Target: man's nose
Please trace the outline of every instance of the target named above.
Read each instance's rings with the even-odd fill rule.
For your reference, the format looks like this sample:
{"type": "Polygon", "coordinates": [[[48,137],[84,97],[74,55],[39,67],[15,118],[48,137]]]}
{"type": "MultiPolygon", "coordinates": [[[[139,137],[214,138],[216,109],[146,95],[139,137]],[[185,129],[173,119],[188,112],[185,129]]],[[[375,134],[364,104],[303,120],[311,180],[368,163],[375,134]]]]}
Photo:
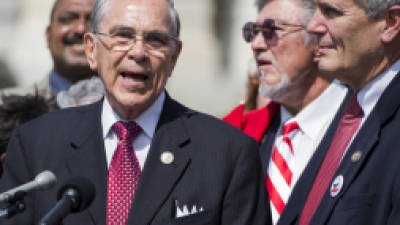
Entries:
{"type": "Polygon", "coordinates": [[[90,26],[90,21],[89,21],[83,17],[80,17],[80,18],[76,20],[73,27],[74,31],[74,33],[83,34],[89,30],[90,26]]]}
{"type": "Polygon", "coordinates": [[[306,30],[311,33],[319,35],[322,35],[327,32],[327,29],[325,23],[324,25],[325,20],[319,8],[314,13],[313,17],[311,19],[307,25],[306,30]]]}
{"type": "Polygon", "coordinates": [[[251,47],[254,52],[256,52],[268,50],[269,46],[270,47],[262,33],[263,32],[258,32],[254,38],[251,43],[251,47]]]}
{"type": "Polygon", "coordinates": [[[137,61],[135,62],[140,62],[145,60],[147,56],[147,51],[145,45],[144,47],[144,43],[143,39],[138,38],[136,39],[135,39],[131,47],[128,49],[127,54],[128,58],[137,61]]]}

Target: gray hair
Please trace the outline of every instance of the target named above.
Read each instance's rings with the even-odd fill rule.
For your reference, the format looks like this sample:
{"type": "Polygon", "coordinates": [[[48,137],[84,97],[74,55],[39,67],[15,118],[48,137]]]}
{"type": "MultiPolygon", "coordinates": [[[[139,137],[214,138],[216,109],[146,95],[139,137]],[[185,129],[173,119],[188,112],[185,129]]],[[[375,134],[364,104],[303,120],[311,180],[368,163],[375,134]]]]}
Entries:
{"type": "MultiPolygon", "coordinates": [[[[110,0],[95,0],[92,10],[91,15],[91,23],[90,32],[97,32],[99,28],[101,22],[104,17],[105,14],[109,4],[110,0]]],[[[169,12],[172,24],[172,30],[176,37],[179,37],[180,33],[180,20],[179,15],[177,11],[174,7],[174,0],[167,0],[170,6],[170,12],[169,12]]]]}
{"type": "Polygon", "coordinates": [[[83,105],[89,104],[99,100],[106,94],[105,89],[103,83],[99,77],[96,76],[89,79],[82,80],[71,86],[68,90],[57,93],[56,99],[57,105],[61,108],[73,107],[83,105]]]}
{"type": "Polygon", "coordinates": [[[398,5],[400,4],[400,0],[355,0],[364,10],[370,19],[375,19],[381,15],[385,10],[394,5],[398,5]]]}
{"type": "MultiPolygon", "coordinates": [[[[312,18],[316,8],[316,6],[313,0],[292,0],[295,2],[301,5],[304,10],[301,10],[301,14],[297,15],[301,23],[305,28],[309,22],[312,18]]],[[[317,39],[317,35],[312,34],[304,30],[303,35],[304,33],[304,42],[307,46],[308,45],[315,42],[317,39]]],[[[263,9],[265,5],[275,0],[256,0],[256,5],[259,12],[263,9]]]]}

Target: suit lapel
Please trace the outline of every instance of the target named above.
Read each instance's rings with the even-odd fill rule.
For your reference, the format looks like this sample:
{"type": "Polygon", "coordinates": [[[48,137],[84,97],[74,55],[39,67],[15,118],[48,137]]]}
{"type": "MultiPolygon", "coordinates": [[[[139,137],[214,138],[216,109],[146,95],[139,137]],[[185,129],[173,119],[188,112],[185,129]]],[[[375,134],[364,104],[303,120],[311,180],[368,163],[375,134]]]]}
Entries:
{"type": "Polygon", "coordinates": [[[89,178],[95,186],[96,193],[94,201],[88,209],[90,215],[95,225],[105,225],[106,217],[106,200],[107,178],[107,169],[104,145],[104,142],[102,137],[101,120],[100,118],[102,105],[102,101],[100,101],[78,113],[76,125],[74,129],[74,135],[71,140],[70,146],[67,147],[70,152],[71,157],[67,159],[67,167],[72,176],[83,176],[89,178]]]}
{"type": "Polygon", "coordinates": [[[169,195],[190,163],[190,152],[187,144],[190,140],[185,124],[185,116],[187,109],[172,100],[167,96],[161,116],[151,146],[138,186],[129,214],[127,224],[144,225],[149,224],[155,215],[169,195]],[[160,159],[162,154],[167,151],[171,152],[174,156],[174,161],[170,164],[165,164],[160,159]]]}
{"type": "Polygon", "coordinates": [[[266,177],[270,160],[271,156],[272,149],[274,144],[277,131],[278,131],[281,120],[280,117],[280,110],[278,110],[275,115],[275,116],[272,120],[272,122],[266,131],[263,139],[260,146],[259,151],[264,177],[266,177]]]}
{"type": "Polygon", "coordinates": [[[367,161],[369,154],[371,153],[378,142],[382,128],[391,121],[392,115],[398,110],[400,102],[400,92],[398,91],[400,87],[400,76],[397,74],[380,98],[373,110],[348,149],[337,170],[332,179],[333,181],[337,176],[342,175],[344,178],[343,186],[341,192],[335,197],[330,197],[330,191],[331,187],[329,186],[324,196],[321,201],[319,206],[314,214],[319,216],[314,216],[309,225],[316,225],[325,224],[325,223],[338,201],[350,186],[362,167],[367,161]],[[353,163],[352,157],[357,151],[357,154],[361,153],[361,158],[353,163]]]}
{"type": "Polygon", "coordinates": [[[301,176],[297,182],[292,192],[283,212],[278,221],[277,225],[289,224],[293,224],[298,217],[302,210],[305,202],[314,180],[317,174],[321,164],[330,145],[345,107],[347,101],[352,93],[348,93],[341,105],[324,136],[321,142],[317,148],[310,161],[307,165],[301,176]]]}

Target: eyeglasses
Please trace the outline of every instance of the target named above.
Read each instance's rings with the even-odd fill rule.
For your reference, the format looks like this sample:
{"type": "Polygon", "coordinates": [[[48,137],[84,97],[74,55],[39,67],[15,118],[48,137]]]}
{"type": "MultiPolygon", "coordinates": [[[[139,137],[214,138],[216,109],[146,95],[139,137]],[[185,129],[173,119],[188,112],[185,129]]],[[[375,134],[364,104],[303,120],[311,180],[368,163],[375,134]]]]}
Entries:
{"type": "Polygon", "coordinates": [[[302,30],[304,29],[304,26],[299,24],[293,24],[281,23],[272,19],[265,19],[261,25],[256,23],[257,22],[248,22],[244,25],[243,30],[243,36],[246,42],[252,42],[259,32],[261,31],[264,37],[267,41],[271,41],[274,37],[278,37],[276,31],[279,30],[284,30],[284,28],[280,26],[294,27],[299,29],[292,30],[290,33],[302,30]]]}
{"type": "Polygon", "coordinates": [[[141,35],[130,32],[123,31],[125,32],[118,32],[110,34],[109,33],[95,32],[96,35],[101,35],[106,36],[110,39],[108,43],[111,51],[122,52],[128,51],[139,40],[139,36],[143,42],[145,49],[152,51],[157,51],[162,52],[168,50],[172,41],[178,42],[181,40],[178,38],[162,32],[155,32],[157,31],[145,33],[141,35]]]}

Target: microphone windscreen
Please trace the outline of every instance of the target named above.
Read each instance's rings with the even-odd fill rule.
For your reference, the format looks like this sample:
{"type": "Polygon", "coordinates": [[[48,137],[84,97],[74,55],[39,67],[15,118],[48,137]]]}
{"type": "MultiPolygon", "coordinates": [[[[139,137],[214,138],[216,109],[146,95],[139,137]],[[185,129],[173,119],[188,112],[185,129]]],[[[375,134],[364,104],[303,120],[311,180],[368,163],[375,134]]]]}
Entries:
{"type": "Polygon", "coordinates": [[[76,207],[72,208],[73,213],[82,211],[89,207],[95,196],[95,189],[94,185],[88,178],[84,177],[73,177],[66,181],[64,185],[60,188],[57,194],[57,199],[60,200],[63,196],[66,191],[72,189],[78,192],[79,196],[78,197],[78,203],[76,207]]]}
{"type": "Polygon", "coordinates": [[[53,187],[57,180],[55,174],[50,171],[47,170],[40,173],[35,177],[35,181],[39,184],[38,188],[42,189],[40,190],[45,190],[50,188],[53,187]]]}

